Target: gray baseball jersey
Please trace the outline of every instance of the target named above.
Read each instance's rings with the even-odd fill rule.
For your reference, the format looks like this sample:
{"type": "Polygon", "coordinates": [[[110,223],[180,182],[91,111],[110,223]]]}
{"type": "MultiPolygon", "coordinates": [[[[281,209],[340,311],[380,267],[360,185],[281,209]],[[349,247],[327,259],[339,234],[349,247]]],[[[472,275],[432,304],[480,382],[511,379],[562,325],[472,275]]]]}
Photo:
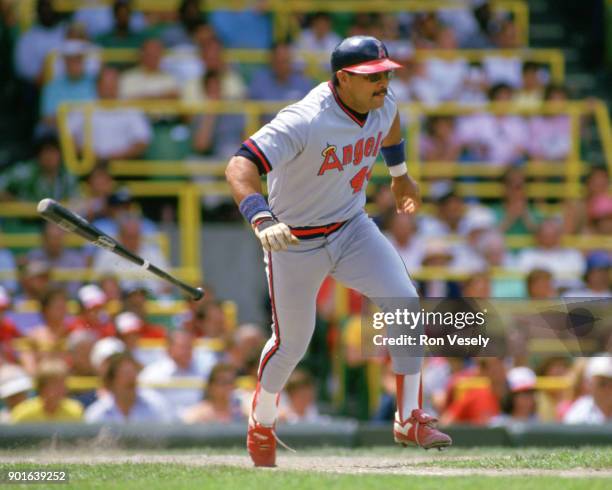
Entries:
{"type": "Polygon", "coordinates": [[[269,204],[273,212],[279,220],[291,226],[315,226],[347,220],[362,210],[365,203],[365,188],[384,138],[388,133],[397,112],[397,108],[394,97],[389,90],[382,107],[369,113],[364,122],[342,103],[331,83],[327,82],[317,86],[302,100],[281,110],[276,117],[244,143],[261,160],[259,169],[267,173],[269,204]]]}
{"type": "MultiPolygon", "coordinates": [[[[374,300],[384,310],[391,309],[385,298],[416,298],[417,294],[400,256],[364,211],[365,189],[383,140],[389,132],[397,112],[395,99],[389,90],[382,108],[370,111],[365,118],[345,106],[331,83],[323,83],[316,87],[302,100],[280,111],[275,119],[263,127],[244,143],[238,154],[247,157],[256,164],[262,174],[267,174],[270,206],[277,218],[290,226],[300,242],[284,251],[270,252],[264,257],[272,307],[273,332],[262,353],[258,376],[261,386],[270,393],[277,393],[282,389],[292,371],[306,351],[315,325],[316,297],[322,281],[329,275],[374,300]]],[[[421,357],[403,355],[390,349],[395,373],[414,374],[420,371],[421,357]]]]}

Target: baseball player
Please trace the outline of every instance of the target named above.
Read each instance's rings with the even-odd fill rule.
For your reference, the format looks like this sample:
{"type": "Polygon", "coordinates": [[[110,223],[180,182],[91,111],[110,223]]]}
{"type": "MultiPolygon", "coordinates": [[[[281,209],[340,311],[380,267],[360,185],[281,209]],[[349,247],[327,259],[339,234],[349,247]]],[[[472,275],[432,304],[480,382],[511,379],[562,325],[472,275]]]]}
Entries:
{"type": "MultiPolygon", "coordinates": [[[[380,151],[392,177],[391,187],[399,213],[415,213],[420,203],[419,189],[408,173],[396,102],[388,87],[393,71],[402,66],[389,59],[384,43],[373,37],[355,36],[342,40],[331,55],[332,80],[317,86],[300,101],[281,110],[274,119],[246,140],[227,166],[226,177],[241,213],[252,226],[263,247],[272,311],[272,334],[262,352],[247,434],[247,448],[255,466],[274,466],[276,453],[275,422],[279,395],[291,373],[305,353],[314,329],[317,291],[328,274],[375,301],[384,310],[384,301],[375,298],[416,298],[417,294],[399,255],[365,212],[365,188],[377,156],[380,151]],[[260,175],[266,175],[269,193],[268,202],[262,195],[260,175]]],[[[391,351],[392,365],[397,381],[397,410],[394,423],[394,438],[399,444],[441,448],[452,444],[450,437],[434,428],[435,419],[420,408],[422,357],[396,355],[391,351]]]]}

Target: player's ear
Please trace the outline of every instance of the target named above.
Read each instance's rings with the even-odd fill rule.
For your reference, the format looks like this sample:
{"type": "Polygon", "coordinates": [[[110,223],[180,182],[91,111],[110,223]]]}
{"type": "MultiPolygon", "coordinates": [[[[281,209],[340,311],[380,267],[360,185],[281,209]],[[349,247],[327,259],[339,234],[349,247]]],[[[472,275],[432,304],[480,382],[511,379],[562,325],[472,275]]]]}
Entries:
{"type": "Polygon", "coordinates": [[[349,76],[344,70],[338,70],[335,74],[338,81],[338,85],[342,85],[347,83],[349,76]]]}

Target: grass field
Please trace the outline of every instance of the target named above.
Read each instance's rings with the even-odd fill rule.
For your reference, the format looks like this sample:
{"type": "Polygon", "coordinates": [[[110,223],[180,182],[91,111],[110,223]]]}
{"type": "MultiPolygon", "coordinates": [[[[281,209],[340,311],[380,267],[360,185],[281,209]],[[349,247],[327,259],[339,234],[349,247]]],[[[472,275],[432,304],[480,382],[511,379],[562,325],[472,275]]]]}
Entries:
{"type": "MultiPolygon", "coordinates": [[[[612,488],[612,447],[605,448],[513,449],[484,449],[478,450],[452,449],[443,453],[383,448],[353,450],[326,448],[318,450],[301,450],[296,454],[280,453],[276,469],[254,469],[242,450],[143,451],[77,450],[0,451],[0,474],[18,470],[60,468],[69,472],[69,484],[36,484],[27,488],[72,488],[76,489],[105,488],[140,489],[194,489],[215,488],[232,489],[298,490],[316,488],[349,490],[386,488],[451,489],[532,489],[551,488],[557,490],[587,489],[595,490],[612,488]]],[[[26,488],[15,485],[2,485],[3,488],[26,488]]]]}

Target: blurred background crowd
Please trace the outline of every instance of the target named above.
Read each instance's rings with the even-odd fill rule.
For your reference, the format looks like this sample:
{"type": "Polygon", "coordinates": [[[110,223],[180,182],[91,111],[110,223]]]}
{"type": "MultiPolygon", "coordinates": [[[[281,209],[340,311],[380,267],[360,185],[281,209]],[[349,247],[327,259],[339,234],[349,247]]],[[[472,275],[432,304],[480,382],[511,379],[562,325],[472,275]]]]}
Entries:
{"type": "MultiPolygon", "coordinates": [[[[241,421],[247,416],[261,349],[270,332],[268,323],[246,323],[239,301],[231,295],[217,296],[214,283],[206,285],[207,297],[199,303],[183,301],[176,291],[117,258],[33,217],[32,205],[47,196],[64,202],[125,245],[161,268],[177,267],[177,243],[168,243],[167,229],[181,225],[180,198],[140,198],[132,175],[147,183],[218,184],[221,177],[213,171],[234,153],[253,126],[244,108],[252,101],[286,103],[300,98],[329,75],[329,53],[345,35],[373,35],[385,41],[392,57],[405,65],[390,83],[398,102],[420,107],[418,113],[401,110],[413,169],[419,169],[425,204],[417,217],[396,214],[387,178],[373,175],[367,210],[400,253],[422,297],[552,300],[558,298],[611,298],[612,202],[609,170],[612,163],[612,146],[606,96],[610,97],[610,65],[606,65],[604,0],[573,2],[513,2],[531,10],[532,25],[523,25],[515,13],[486,0],[456,0],[450,9],[429,4],[420,11],[351,13],[351,1],[345,13],[300,12],[280,18],[265,0],[243,0],[235,10],[216,9],[196,0],[167,1],[172,7],[146,9],[147,2],[85,0],[72,10],[53,0],[1,0],[0,45],[3,61],[0,88],[0,423],[61,422],[99,423],[143,421],[196,423],[241,421]],[[544,46],[560,48],[536,56],[527,34],[544,46]],[[545,27],[551,9],[555,9],[551,23],[567,30],[559,36],[545,27]],[[564,51],[570,59],[560,70],[553,58],[564,51]],[[132,174],[120,171],[135,160],[143,164],[132,174]],[[187,162],[187,172],[178,173],[179,162],[187,162]],[[563,78],[568,67],[573,84],[563,78]],[[85,172],[79,159],[90,163],[85,172]]],[[[495,425],[515,421],[601,423],[612,420],[612,336],[595,346],[590,358],[534,352],[515,358],[429,358],[424,367],[424,404],[444,422],[495,425]]],[[[387,362],[364,358],[361,348],[360,297],[327,279],[319,293],[316,335],[304,361],[291,377],[281,399],[282,422],[324,422],[335,415],[367,420],[392,420],[395,385],[387,362]]],[[[210,191],[198,198],[197,222],[241,226],[241,219],[227,193],[210,191]]],[[[255,116],[255,127],[271,118],[274,111],[265,105],[255,116]]],[[[269,307],[261,297],[263,317],[269,307]]]]}

